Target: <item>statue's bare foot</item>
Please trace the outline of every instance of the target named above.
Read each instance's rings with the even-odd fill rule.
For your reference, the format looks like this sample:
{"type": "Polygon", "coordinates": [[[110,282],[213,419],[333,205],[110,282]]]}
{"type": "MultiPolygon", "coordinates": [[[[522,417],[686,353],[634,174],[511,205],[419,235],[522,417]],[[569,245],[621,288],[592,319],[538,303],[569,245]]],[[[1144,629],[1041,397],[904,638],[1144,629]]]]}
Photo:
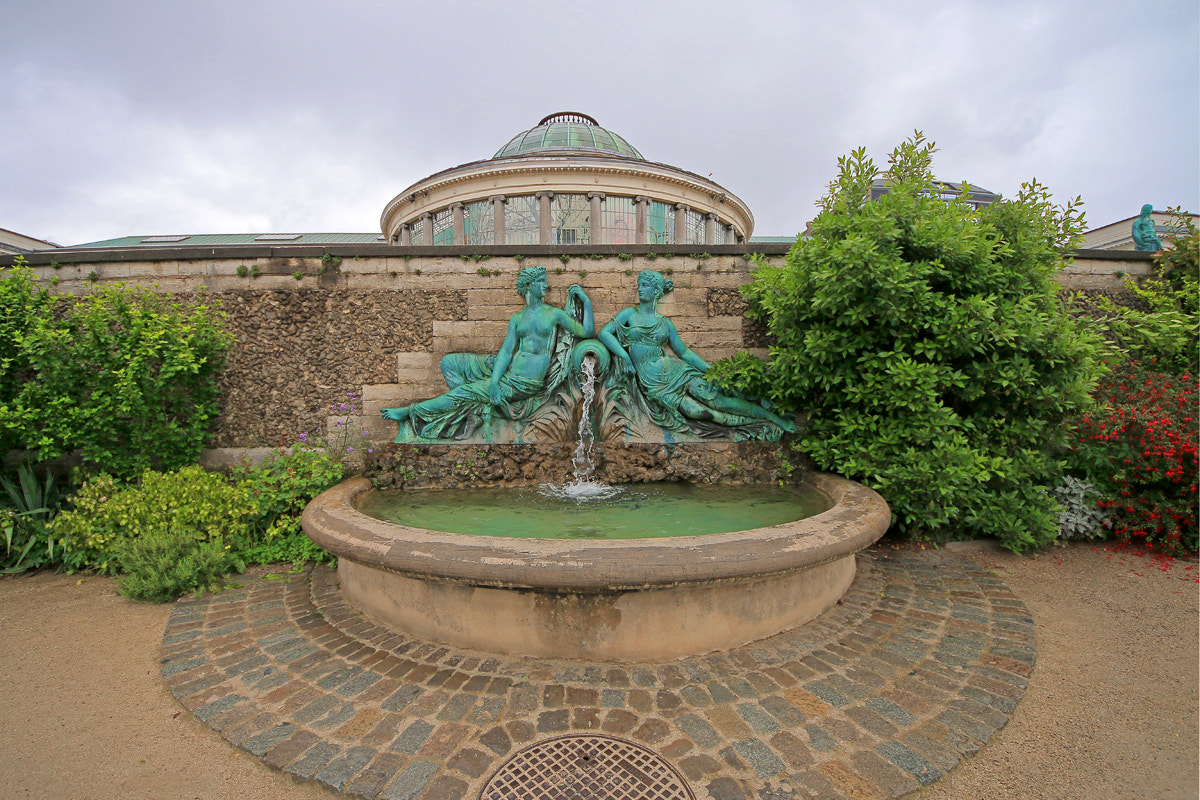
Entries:
{"type": "Polygon", "coordinates": [[[382,409],[382,418],[397,421],[402,423],[408,419],[410,411],[408,406],[403,408],[382,409]]]}
{"type": "Polygon", "coordinates": [[[798,426],[791,420],[772,414],[773,421],[787,433],[794,434],[798,432],[798,426]]]}

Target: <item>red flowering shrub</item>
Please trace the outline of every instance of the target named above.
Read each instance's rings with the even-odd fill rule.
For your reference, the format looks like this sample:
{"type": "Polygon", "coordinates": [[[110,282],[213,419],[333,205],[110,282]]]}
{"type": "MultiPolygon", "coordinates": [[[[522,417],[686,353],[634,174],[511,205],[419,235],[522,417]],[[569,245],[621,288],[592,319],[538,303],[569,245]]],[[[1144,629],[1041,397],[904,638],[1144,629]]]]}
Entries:
{"type": "Polygon", "coordinates": [[[1200,397],[1193,373],[1172,374],[1156,371],[1153,364],[1143,365],[1130,361],[1115,369],[1096,389],[1097,409],[1076,421],[1073,467],[1087,476],[1104,498],[1097,502],[1109,515],[1112,532],[1119,541],[1143,543],[1164,552],[1177,555],[1197,552],[1199,541],[1197,517],[1197,439],[1200,434],[1200,397]]]}

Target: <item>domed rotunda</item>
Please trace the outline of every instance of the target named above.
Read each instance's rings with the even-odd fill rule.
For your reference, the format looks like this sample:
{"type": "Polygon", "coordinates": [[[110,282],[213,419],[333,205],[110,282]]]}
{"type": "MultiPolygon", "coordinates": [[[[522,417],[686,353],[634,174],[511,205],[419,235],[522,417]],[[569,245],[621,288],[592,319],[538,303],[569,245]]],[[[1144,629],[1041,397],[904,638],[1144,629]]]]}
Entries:
{"type": "Polygon", "coordinates": [[[600,126],[591,116],[573,112],[560,112],[543,118],[538,125],[511,138],[492,158],[447,169],[409,186],[386,205],[381,218],[381,229],[388,242],[401,245],[498,245],[665,244],[718,245],[747,241],[753,230],[753,216],[745,203],[715,182],[670,165],[648,161],[623,137],[600,126]]]}

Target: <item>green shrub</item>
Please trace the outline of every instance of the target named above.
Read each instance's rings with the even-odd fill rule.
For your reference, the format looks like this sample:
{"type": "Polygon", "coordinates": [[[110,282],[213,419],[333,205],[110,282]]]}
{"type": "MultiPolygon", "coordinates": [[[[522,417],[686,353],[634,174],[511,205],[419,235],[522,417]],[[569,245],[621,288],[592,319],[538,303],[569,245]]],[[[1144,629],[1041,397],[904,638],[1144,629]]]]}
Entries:
{"type": "Polygon", "coordinates": [[[122,538],[113,547],[113,554],[123,574],[118,580],[118,592],[131,599],[158,602],[169,602],[186,593],[220,588],[224,582],[223,578],[232,572],[244,570],[244,564],[230,551],[229,545],[198,538],[192,530],[151,529],[141,531],[139,536],[122,538]]]}
{"type": "MultiPolygon", "coordinates": [[[[172,548],[197,552],[188,565],[208,576],[220,561],[213,554],[221,551],[235,564],[261,564],[283,562],[330,561],[333,557],[309,541],[300,528],[300,514],[309,500],[342,478],[343,468],[335,455],[325,448],[302,447],[277,452],[263,464],[236,467],[229,477],[193,465],[168,473],[146,470],[137,485],[125,485],[105,473],[87,481],[73,499],[73,508],[58,515],[50,526],[54,542],[71,542],[77,565],[110,573],[129,569],[126,563],[150,563],[172,548]],[[156,540],[141,550],[136,542],[149,536],[156,540]]],[[[172,573],[169,581],[180,582],[184,573],[172,573]]],[[[182,592],[204,587],[189,584],[182,592]]]]}
{"type": "Polygon", "coordinates": [[[37,286],[37,278],[19,255],[13,266],[0,273],[0,453],[5,453],[23,444],[23,433],[35,423],[18,412],[13,406],[25,383],[31,376],[30,364],[24,352],[26,337],[53,316],[53,296],[37,286]]]}
{"type": "Polygon", "coordinates": [[[319,563],[333,563],[334,556],[317,545],[303,533],[299,515],[287,515],[280,518],[268,528],[261,539],[240,551],[239,555],[249,564],[276,564],[280,563],[301,564],[311,561],[319,563]]]}
{"type": "Polygon", "coordinates": [[[333,557],[312,543],[300,528],[300,514],[311,499],[340,480],[344,471],[338,455],[325,448],[300,445],[290,450],[279,450],[261,464],[235,467],[230,475],[253,501],[256,511],[248,536],[237,543],[247,563],[261,564],[284,562],[297,563],[310,560],[329,561],[333,557]]]}
{"type": "Polygon", "coordinates": [[[750,316],[765,321],[775,341],[769,363],[745,354],[717,365],[712,375],[728,387],[771,400],[784,411],[809,411],[810,422],[799,444],[819,468],[859,480],[880,491],[889,503],[898,529],[923,538],[988,535],[1015,551],[1050,543],[1058,534],[1058,505],[1042,487],[1058,482],[1056,450],[1065,440],[1064,418],[1091,403],[1088,393],[1098,373],[1099,340],[1068,317],[1057,298],[1056,271],[1082,225],[1076,202],[1062,208],[1050,204],[1048,190],[1035,183],[1024,186],[1016,199],[977,209],[961,198],[948,203],[933,195],[932,146],[919,134],[893,151],[889,168],[882,173],[861,149],[844,158],[808,237],[801,238],[778,268],[759,260],[753,281],[742,290],[751,302],[750,316]],[[871,183],[882,175],[890,192],[872,202],[871,183]]]}
{"type": "Polygon", "coordinates": [[[1123,282],[1126,289],[1142,301],[1146,309],[1118,305],[1106,297],[1095,298],[1091,305],[1073,300],[1074,313],[1087,316],[1100,332],[1110,347],[1109,357],[1114,361],[1132,360],[1141,363],[1154,362],[1160,370],[1178,373],[1194,368],[1200,353],[1200,281],[1197,276],[1178,272],[1171,277],[1159,268],[1153,277],[1137,281],[1128,278],[1123,282]]]}
{"type": "Polygon", "coordinates": [[[196,461],[211,420],[219,411],[219,395],[216,381],[230,337],[220,326],[221,315],[201,301],[187,306],[164,295],[121,285],[101,288],[74,300],[63,299],[57,304],[37,283],[31,271],[20,263],[0,276],[0,406],[0,447],[33,449],[43,461],[79,449],[85,464],[129,480],[147,469],[171,469],[196,461]]]}
{"type": "Polygon", "coordinates": [[[1174,215],[1173,232],[1166,238],[1165,247],[1155,255],[1154,276],[1140,281],[1126,279],[1123,286],[1140,299],[1145,309],[1117,305],[1107,298],[1097,298],[1092,314],[1094,321],[1114,350],[1113,361],[1131,360],[1144,364],[1153,362],[1158,370],[1176,373],[1194,369],[1200,353],[1200,234],[1191,218],[1179,209],[1170,209],[1174,215]]]}
{"type": "Polygon", "coordinates": [[[111,557],[123,540],[139,538],[149,531],[168,531],[191,534],[195,539],[224,545],[234,541],[248,541],[251,536],[251,524],[259,517],[259,506],[248,487],[230,483],[220,474],[208,472],[198,466],[189,466],[168,474],[146,470],[139,485],[122,485],[109,475],[100,475],[86,482],[73,499],[74,509],[58,514],[53,523],[53,532],[70,540],[83,555],[83,565],[105,572],[114,572],[118,566],[111,557]]]}
{"type": "Polygon", "coordinates": [[[1192,218],[1178,206],[1167,210],[1172,214],[1171,231],[1164,243],[1164,248],[1155,255],[1156,269],[1160,276],[1173,284],[1188,279],[1194,283],[1200,270],[1200,234],[1192,218]]]}

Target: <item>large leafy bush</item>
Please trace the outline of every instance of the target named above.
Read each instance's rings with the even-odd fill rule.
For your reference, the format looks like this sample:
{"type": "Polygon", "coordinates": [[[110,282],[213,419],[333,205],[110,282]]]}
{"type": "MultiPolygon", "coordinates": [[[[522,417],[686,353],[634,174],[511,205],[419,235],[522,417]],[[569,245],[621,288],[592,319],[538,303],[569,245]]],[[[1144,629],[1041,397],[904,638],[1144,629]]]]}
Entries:
{"type": "Polygon", "coordinates": [[[217,379],[230,338],[221,326],[221,314],[202,301],[186,305],[165,295],[126,286],[105,287],[78,298],[55,300],[37,285],[32,271],[19,261],[0,275],[0,453],[19,447],[34,451],[40,460],[79,450],[85,463],[124,479],[132,479],[146,469],[173,469],[196,461],[211,420],[219,411],[217,379]]]}
{"type": "Polygon", "coordinates": [[[920,537],[989,535],[1015,551],[1050,543],[1058,533],[1058,506],[1042,486],[1054,484],[1058,469],[1054,450],[1064,442],[1064,417],[1087,406],[1098,371],[1098,340],[1068,317],[1057,298],[1056,270],[1082,223],[1076,202],[1064,208],[1050,203],[1048,190],[1035,183],[1025,185],[1016,199],[977,209],[962,200],[947,202],[933,195],[932,146],[919,134],[893,151],[888,169],[881,172],[861,149],[839,160],[839,171],[807,236],[796,243],[782,267],[760,264],[744,293],[751,302],[750,316],[765,321],[774,339],[769,363],[745,354],[716,366],[715,378],[748,394],[768,397],[784,409],[809,412],[809,424],[799,444],[819,468],[857,479],[879,490],[891,505],[897,528],[920,537]],[[880,176],[890,185],[887,195],[871,201],[871,183],[880,176]]]}

